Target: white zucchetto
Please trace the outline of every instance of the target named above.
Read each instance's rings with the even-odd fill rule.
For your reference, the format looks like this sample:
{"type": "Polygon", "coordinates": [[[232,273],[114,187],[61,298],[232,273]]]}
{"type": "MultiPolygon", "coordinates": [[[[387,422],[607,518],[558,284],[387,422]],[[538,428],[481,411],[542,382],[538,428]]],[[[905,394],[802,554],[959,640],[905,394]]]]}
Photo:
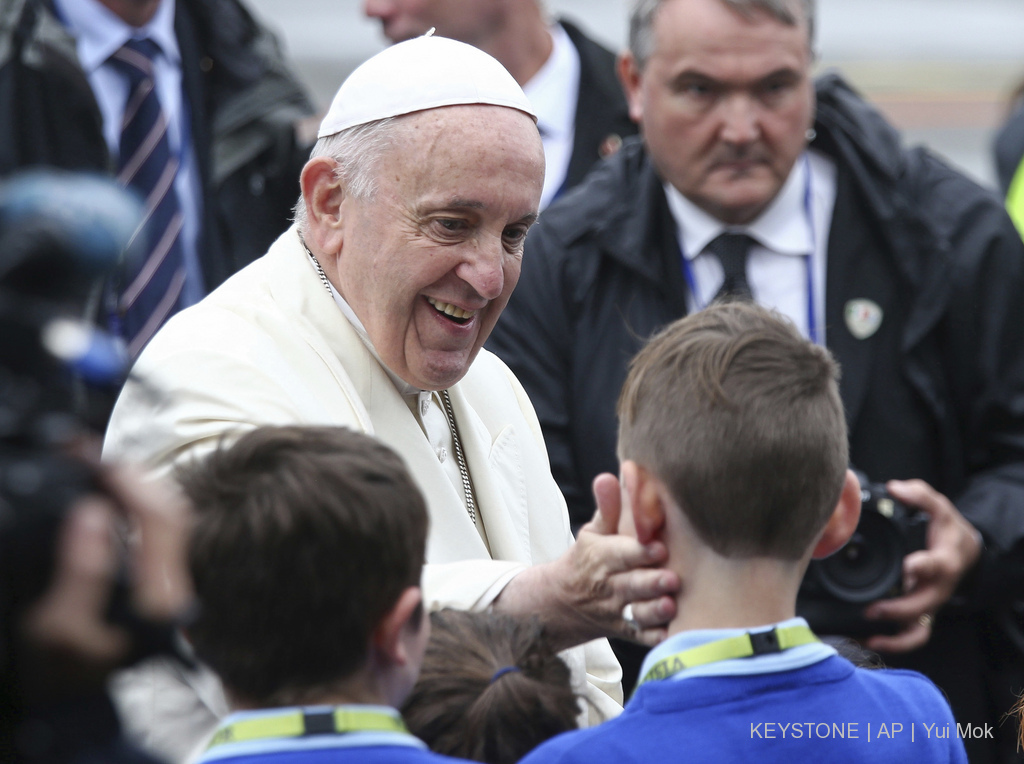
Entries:
{"type": "Polygon", "coordinates": [[[392,46],[373,56],[354,70],[341,86],[319,128],[318,138],[329,136],[351,127],[387,118],[439,107],[470,104],[483,104],[509,107],[524,112],[536,121],[536,115],[521,88],[508,71],[492,56],[468,44],[438,36],[421,36],[392,46]]]}

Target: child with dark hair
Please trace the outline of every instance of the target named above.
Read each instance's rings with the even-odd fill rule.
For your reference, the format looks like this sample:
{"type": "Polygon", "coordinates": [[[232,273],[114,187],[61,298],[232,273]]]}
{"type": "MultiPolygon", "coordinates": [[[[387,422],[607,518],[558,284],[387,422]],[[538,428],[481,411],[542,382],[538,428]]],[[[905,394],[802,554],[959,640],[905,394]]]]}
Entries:
{"type": "Polygon", "coordinates": [[[409,730],[437,752],[493,764],[513,764],[537,745],[559,733],[577,728],[578,700],[571,687],[569,669],[549,644],[538,620],[525,621],[496,613],[474,613],[447,609],[431,614],[431,635],[418,681],[402,709],[409,730]]]}
{"type": "Polygon", "coordinates": [[[201,611],[188,631],[197,655],[219,674],[233,710],[221,723],[201,760],[251,764],[270,761],[296,764],[333,763],[439,764],[445,761],[407,731],[397,710],[415,683],[430,632],[420,587],[428,524],[425,502],[400,457],[370,436],[335,427],[263,427],[179,472],[179,479],[196,509],[189,558],[201,611]]]}

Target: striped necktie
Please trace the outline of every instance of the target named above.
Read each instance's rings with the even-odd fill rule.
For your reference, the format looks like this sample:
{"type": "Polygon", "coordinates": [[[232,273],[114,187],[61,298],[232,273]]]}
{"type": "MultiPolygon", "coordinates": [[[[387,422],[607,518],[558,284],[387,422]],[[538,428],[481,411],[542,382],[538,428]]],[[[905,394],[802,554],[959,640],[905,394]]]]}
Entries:
{"type": "Polygon", "coordinates": [[[145,215],[135,235],[142,236],[144,256],[130,264],[118,295],[117,310],[120,325],[119,332],[125,339],[130,357],[135,358],[160,327],[178,308],[185,280],[184,258],[181,240],[183,215],[174,186],[179,160],[170,151],[167,133],[167,119],[158,99],[153,74],[153,61],[160,49],[151,39],[129,41],[112,56],[110,62],[127,78],[129,89],[122,126],[117,180],[122,185],[137,192],[144,199],[145,215]]]}
{"type": "Polygon", "coordinates": [[[754,240],[746,234],[724,233],[717,237],[708,245],[707,250],[716,256],[722,264],[724,280],[714,299],[715,301],[730,300],[752,301],[752,294],[746,273],[747,256],[754,240]]]}

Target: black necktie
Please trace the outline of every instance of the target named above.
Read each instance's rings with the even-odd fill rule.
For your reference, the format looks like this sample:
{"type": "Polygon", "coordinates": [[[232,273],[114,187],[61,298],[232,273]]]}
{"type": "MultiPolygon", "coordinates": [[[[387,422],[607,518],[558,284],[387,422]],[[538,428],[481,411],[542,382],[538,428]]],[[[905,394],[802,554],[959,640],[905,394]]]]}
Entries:
{"type": "Polygon", "coordinates": [[[716,256],[721,263],[724,274],[724,280],[714,298],[715,302],[727,299],[753,301],[752,294],[746,273],[747,254],[754,240],[746,234],[732,233],[723,233],[717,237],[708,245],[707,250],[716,256]]]}
{"type": "Polygon", "coordinates": [[[131,264],[118,298],[118,311],[121,322],[120,332],[127,342],[129,355],[134,358],[169,316],[177,310],[185,280],[184,259],[180,237],[183,217],[174,185],[179,160],[170,152],[167,134],[167,119],[157,96],[153,74],[153,59],[160,50],[152,40],[129,40],[109,59],[128,80],[129,90],[122,125],[117,181],[126,187],[137,191],[144,201],[145,217],[135,236],[143,236],[145,256],[131,264]]]}

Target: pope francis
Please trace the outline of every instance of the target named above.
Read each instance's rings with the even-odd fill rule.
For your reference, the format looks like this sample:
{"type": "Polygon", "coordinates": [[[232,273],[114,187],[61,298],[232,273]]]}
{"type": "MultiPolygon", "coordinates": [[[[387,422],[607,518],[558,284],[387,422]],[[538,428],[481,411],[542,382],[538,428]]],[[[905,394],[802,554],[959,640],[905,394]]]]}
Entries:
{"type": "MultiPolygon", "coordinates": [[[[429,606],[539,615],[571,667],[585,718],[592,724],[621,710],[620,670],[604,637],[624,634],[655,643],[673,611],[674,574],[660,568],[665,549],[616,535],[619,488],[610,476],[595,486],[602,509],[574,542],[563,499],[550,473],[539,425],[527,396],[510,370],[482,347],[518,280],[525,234],[536,219],[545,164],[532,108],[513,78],[491,56],[463,43],[427,36],[393,46],[363,64],[342,85],[320,127],[318,143],[303,171],[295,224],[260,258],[198,304],[174,317],[143,351],[114,410],[104,445],[104,458],[145,462],[156,471],[209,451],[221,440],[263,424],[337,424],[375,435],[402,455],[429,502],[430,528],[423,584],[429,606]]],[[[129,727],[163,755],[180,761],[225,710],[208,681],[188,678],[187,704],[202,710],[183,711],[179,692],[137,674],[121,679],[119,692],[129,727]]]]}

